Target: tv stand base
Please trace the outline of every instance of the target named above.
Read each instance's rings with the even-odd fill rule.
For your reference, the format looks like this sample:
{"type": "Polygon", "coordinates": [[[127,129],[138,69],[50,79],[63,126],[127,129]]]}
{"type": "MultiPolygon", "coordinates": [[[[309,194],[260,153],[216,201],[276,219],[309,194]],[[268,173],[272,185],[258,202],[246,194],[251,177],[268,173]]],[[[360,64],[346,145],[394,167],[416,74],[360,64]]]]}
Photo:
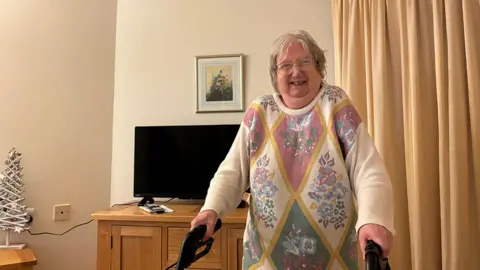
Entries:
{"type": "Polygon", "coordinates": [[[144,206],[146,204],[153,204],[155,203],[153,197],[143,197],[141,201],[139,201],[137,205],[140,206],[144,206]]]}

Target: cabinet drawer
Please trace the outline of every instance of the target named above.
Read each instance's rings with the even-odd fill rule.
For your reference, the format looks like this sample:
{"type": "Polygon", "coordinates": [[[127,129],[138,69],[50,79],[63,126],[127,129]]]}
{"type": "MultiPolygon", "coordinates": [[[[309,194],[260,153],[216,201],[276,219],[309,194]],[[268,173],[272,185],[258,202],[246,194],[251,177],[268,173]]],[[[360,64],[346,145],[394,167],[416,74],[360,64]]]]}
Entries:
{"type": "MultiPolygon", "coordinates": [[[[186,234],[189,232],[190,228],[184,227],[169,227],[167,231],[167,247],[168,245],[167,265],[173,264],[178,260],[180,249],[186,234]]],[[[222,253],[221,246],[221,234],[219,230],[214,236],[215,241],[214,242],[211,249],[207,255],[203,257],[193,264],[190,268],[209,269],[221,269],[221,259],[222,253]]],[[[204,249],[202,247],[197,253],[204,249]]]]}

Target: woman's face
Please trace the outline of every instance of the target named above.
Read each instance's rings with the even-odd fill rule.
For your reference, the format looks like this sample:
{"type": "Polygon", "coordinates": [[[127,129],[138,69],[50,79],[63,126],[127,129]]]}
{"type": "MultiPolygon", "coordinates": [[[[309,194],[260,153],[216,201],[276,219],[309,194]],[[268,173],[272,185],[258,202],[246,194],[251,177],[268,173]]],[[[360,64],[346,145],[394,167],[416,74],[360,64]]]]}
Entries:
{"type": "Polygon", "coordinates": [[[286,106],[296,109],[300,108],[308,104],[318,93],[322,81],[322,77],[319,71],[315,67],[314,59],[309,55],[307,55],[302,45],[299,42],[295,42],[287,47],[284,54],[279,55],[277,59],[277,87],[284,101],[286,106]]]}

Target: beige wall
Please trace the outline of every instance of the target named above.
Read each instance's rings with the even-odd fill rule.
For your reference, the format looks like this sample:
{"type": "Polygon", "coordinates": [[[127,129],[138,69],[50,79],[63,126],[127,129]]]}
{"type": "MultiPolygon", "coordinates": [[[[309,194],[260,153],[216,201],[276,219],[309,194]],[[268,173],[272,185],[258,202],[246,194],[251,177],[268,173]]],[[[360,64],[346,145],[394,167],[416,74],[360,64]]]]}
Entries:
{"type": "MultiPolygon", "coordinates": [[[[333,82],[333,50],[330,0],[278,1],[274,0],[216,1],[119,1],[118,11],[114,0],[49,1],[0,1],[0,159],[4,159],[9,147],[16,146],[24,155],[27,206],[35,208],[32,232],[62,232],[81,222],[88,221],[91,213],[112,203],[122,202],[132,198],[132,160],[133,126],[138,125],[217,123],[238,123],[242,117],[242,113],[195,115],[194,110],[195,103],[194,80],[194,56],[203,54],[242,53],[246,54],[246,103],[250,102],[254,97],[272,91],[267,73],[270,44],[280,33],[300,27],[311,32],[323,48],[328,50],[329,81],[333,82]],[[52,222],[52,207],[59,203],[72,203],[72,216],[69,222],[52,222]],[[118,24],[116,44],[115,39],[115,20],[118,24]]],[[[15,239],[24,240],[34,248],[39,260],[38,270],[95,270],[95,223],[75,229],[64,236],[31,236],[26,233],[15,239]]]]}
{"type": "Polygon", "coordinates": [[[133,151],[133,129],[135,125],[189,124],[212,123],[239,123],[242,113],[224,114],[195,114],[194,63],[194,56],[208,54],[241,53],[246,54],[245,71],[246,104],[255,97],[272,91],[268,74],[268,55],[272,41],[283,32],[301,28],[311,32],[323,48],[328,50],[329,81],[333,83],[333,45],[330,0],[312,0],[292,1],[288,0],[200,1],[130,1],[119,1],[117,27],[113,144],[111,203],[123,202],[132,199],[133,151]]]}
{"type": "MultiPolygon", "coordinates": [[[[10,147],[15,146],[23,153],[24,179],[26,186],[25,196],[28,206],[35,208],[34,221],[31,230],[35,232],[62,232],[79,223],[89,221],[91,212],[109,206],[110,188],[111,142],[112,124],[116,1],[109,0],[56,1],[52,0],[34,1],[22,1],[9,0],[0,2],[0,159],[2,164],[10,147]],[[71,221],[63,222],[52,221],[53,204],[70,203],[72,207],[71,221]]],[[[31,236],[26,233],[20,237],[33,247],[39,261],[37,270],[84,270],[95,269],[95,223],[75,229],[62,237],[49,235],[31,236]]]]}

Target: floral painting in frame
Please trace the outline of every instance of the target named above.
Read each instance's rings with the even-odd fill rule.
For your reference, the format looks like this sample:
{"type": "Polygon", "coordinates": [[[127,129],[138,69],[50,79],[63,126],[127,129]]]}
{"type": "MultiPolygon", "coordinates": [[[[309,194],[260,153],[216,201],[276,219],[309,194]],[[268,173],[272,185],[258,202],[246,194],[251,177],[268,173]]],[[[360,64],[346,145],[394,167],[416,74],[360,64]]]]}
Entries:
{"type": "Polygon", "coordinates": [[[197,94],[196,113],[215,112],[244,112],[244,89],[243,66],[243,54],[225,54],[221,55],[195,56],[196,70],[196,90],[197,94]]]}

